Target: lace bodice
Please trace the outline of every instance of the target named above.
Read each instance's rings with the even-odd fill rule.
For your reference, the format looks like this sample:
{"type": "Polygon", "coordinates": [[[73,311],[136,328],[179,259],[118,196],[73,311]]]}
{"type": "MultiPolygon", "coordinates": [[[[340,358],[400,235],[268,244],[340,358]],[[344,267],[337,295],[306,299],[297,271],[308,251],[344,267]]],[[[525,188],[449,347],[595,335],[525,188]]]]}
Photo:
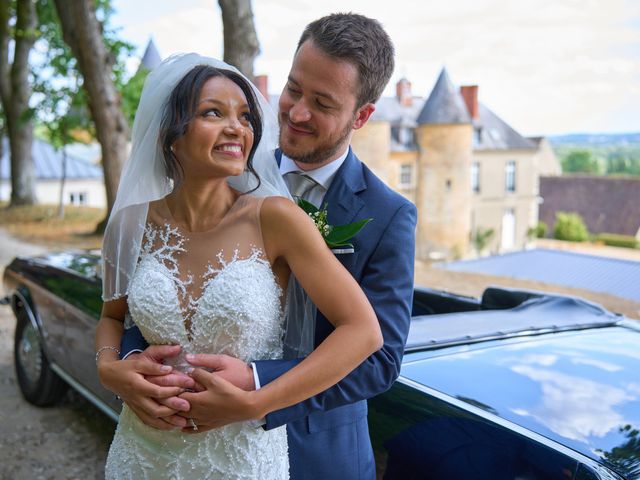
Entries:
{"type": "MultiPolygon", "coordinates": [[[[259,219],[261,200],[251,197],[240,197],[214,230],[203,232],[187,232],[172,219],[164,203],[152,204],[139,263],[130,284],[127,300],[132,318],[149,344],[181,344],[184,353],[223,353],[247,361],[282,357],[283,316],[281,303],[282,291],[264,254],[259,219]]],[[[125,405],[108,458],[106,472],[108,478],[154,479],[159,478],[211,478],[238,479],[261,478],[288,478],[288,466],[286,432],[284,428],[266,431],[249,423],[238,423],[199,435],[185,435],[179,431],[163,432],[145,426],[125,405]]]]}

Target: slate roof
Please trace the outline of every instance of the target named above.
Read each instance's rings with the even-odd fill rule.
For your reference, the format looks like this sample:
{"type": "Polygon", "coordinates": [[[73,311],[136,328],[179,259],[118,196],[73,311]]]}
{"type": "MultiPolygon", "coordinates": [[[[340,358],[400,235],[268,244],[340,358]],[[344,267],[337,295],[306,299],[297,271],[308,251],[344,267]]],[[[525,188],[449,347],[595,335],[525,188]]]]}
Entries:
{"type": "MultiPolygon", "coordinates": [[[[34,139],[32,147],[32,155],[34,162],[36,179],[48,180],[59,179],[62,177],[62,152],[56,152],[50,144],[38,139],[34,139]]],[[[67,154],[67,158],[66,179],[97,179],[103,177],[103,172],[101,168],[97,166],[83,161],[72,155],[67,154]]],[[[4,153],[0,161],[0,180],[10,180],[10,152],[7,138],[4,138],[4,153]]]]}
{"type": "Polygon", "coordinates": [[[539,208],[539,219],[545,222],[552,229],[555,222],[555,214],[559,211],[580,213],[590,233],[614,233],[635,236],[640,228],[640,178],[622,178],[584,175],[565,175],[540,177],[540,196],[544,199],[539,208]]]}
{"type": "Polygon", "coordinates": [[[146,68],[151,71],[161,63],[162,59],[160,54],[155,44],[151,38],[148,43],[140,63],[140,65],[146,68]]]}
{"type": "Polygon", "coordinates": [[[520,134],[483,104],[479,102],[479,120],[473,124],[476,131],[474,134],[474,150],[494,150],[517,149],[537,149],[538,146],[536,142],[526,138],[520,134]],[[479,130],[479,139],[478,136],[478,128],[479,130]]]}
{"type": "Polygon", "coordinates": [[[424,105],[422,110],[417,118],[417,125],[432,124],[468,124],[472,123],[468,110],[462,96],[457,88],[453,85],[445,68],[443,68],[430,95],[424,105]]]}
{"type": "Polygon", "coordinates": [[[640,262],[627,260],[615,259],[555,250],[537,249],[516,252],[474,260],[454,262],[438,265],[439,268],[455,271],[461,271],[539,281],[549,284],[561,285],[605,293],[640,302],[640,262]]]}

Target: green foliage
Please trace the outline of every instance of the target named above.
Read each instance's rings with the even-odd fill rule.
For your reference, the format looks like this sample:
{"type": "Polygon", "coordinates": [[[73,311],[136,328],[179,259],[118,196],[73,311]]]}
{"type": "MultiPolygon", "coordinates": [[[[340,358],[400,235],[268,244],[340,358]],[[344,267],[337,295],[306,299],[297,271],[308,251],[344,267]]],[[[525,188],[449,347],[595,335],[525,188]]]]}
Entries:
{"type": "Polygon", "coordinates": [[[600,174],[601,172],[600,163],[590,150],[581,150],[577,149],[570,152],[561,158],[562,169],[564,173],[583,173],[600,174]]]}
{"type": "MultiPolygon", "coordinates": [[[[82,86],[83,80],[76,60],[68,46],[64,41],[56,11],[52,0],[37,0],[36,5],[38,20],[39,39],[36,44],[38,54],[32,63],[34,96],[31,101],[36,111],[36,119],[44,128],[39,129],[48,141],[58,148],[78,140],[76,133],[80,130],[88,133],[90,137],[94,137],[94,126],[89,112],[86,94],[82,86]]],[[[126,84],[125,75],[125,61],[133,50],[133,46],[119,39],[116,30],[110,27],[109,20],[113,11],[110,0],[96,0],[97,17],[102,23],[105,44],[114,61],[113,74],[116,86],[121,92],[126,84]]]]}
{"type": "Polygon", "coordinates": [[[608,233],[602,233],[594,236],[594,241],[603,243],[606,245],[618,247],[629,248],[640,248],[640,242],[636,238],[632,236],[616,234],[608,233]]]}
{"type": "Polygon", "coordinates": [[[583,220],[579,214],[575,213],[557,212],[554,230],[554,239],[579,242],[585,241],[589,239],[589,233],[583,220]]]}
{"type": "Polygon", "coordinates": [[[495,232],[493,228],[488,228],[478,227],[472,236],[472,242],[477,252],[480,253],[486,248],[493,237],[495,232]]]}
{"type": "Polygon", "coordinates": [[[140,99],[145,80],[150,72],[150,71],[142,66],[129,80],[121,89],[122,103],[122,108],[130,126],[132,126],[140,99]]]}
{"type": "Polygon", "coordinates": [[[564,173],[581,172],[610,175],[631,175],[640,176],[640,145],[636,144],[623,145],[587,146],[565,145],[554,147],[554,151],[561,160],[564,173]],[[590,152],[590,157],[587,159],[585,168],[581,168],[580,163],[585,160],[575,160],[575,155],[573,156],[574,160],[567,161],[565,159],[578,151],[578,158],[584,157],[584,152],[590,152]],[[597,165],[596,171],[589,171],[594,169],[593,160],[596,159],[597,165]]]}
{"type": "Polygon", "coordinates": [[[535,229],[535,234],[537,238],[543,238],[545,237],[548,230],[548,226],[545,222],[541,221],[539,221],[536,226],[535,229]]]}

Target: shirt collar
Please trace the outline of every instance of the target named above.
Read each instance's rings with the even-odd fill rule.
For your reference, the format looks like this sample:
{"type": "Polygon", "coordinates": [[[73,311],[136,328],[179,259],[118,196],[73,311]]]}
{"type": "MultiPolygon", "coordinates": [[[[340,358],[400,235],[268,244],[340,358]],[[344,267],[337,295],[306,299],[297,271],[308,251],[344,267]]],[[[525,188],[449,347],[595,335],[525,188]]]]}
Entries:
{"type": "MultiPolygon", "coordinates": [[[[337,171],[346,159],[349,152],[349,148],[339,157],[335,160],[321,167],[315,169],[304,171],[304,173],[310,177],[327,190],[328,190],[337,171]]],[[[280,172],[283,176],[290,172],[298,172],[302,170],[296,165],[294,161],[283,153],[281,157],[280,168],[280,172]]]]}

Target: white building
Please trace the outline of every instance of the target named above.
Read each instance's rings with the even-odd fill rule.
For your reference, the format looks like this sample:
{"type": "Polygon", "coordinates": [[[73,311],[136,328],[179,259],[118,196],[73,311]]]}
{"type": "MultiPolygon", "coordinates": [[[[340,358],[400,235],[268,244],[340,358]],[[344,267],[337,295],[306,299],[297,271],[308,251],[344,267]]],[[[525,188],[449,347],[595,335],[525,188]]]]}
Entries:
{"type": "MultiPolygon", "coordinates": [[[[66,175],[63,196],[65,205],[80,205],[106,209],[106,195],[104,185],[102,169],[71,154],[67,154],[66,163],[66,175]]],[[[58,205],[60,198],[60,193],[63,168],[63,157],[61,151],[55,151],[51,145],[39,139],[34,139],[32,149],[36,180],[35,194],[37,203],[58,205]]],[[[0,160],[0,201],[9,201],[11,193],[10,164],[10,151],[7,139],[4,139],[4,153],[0,160]]]]}

